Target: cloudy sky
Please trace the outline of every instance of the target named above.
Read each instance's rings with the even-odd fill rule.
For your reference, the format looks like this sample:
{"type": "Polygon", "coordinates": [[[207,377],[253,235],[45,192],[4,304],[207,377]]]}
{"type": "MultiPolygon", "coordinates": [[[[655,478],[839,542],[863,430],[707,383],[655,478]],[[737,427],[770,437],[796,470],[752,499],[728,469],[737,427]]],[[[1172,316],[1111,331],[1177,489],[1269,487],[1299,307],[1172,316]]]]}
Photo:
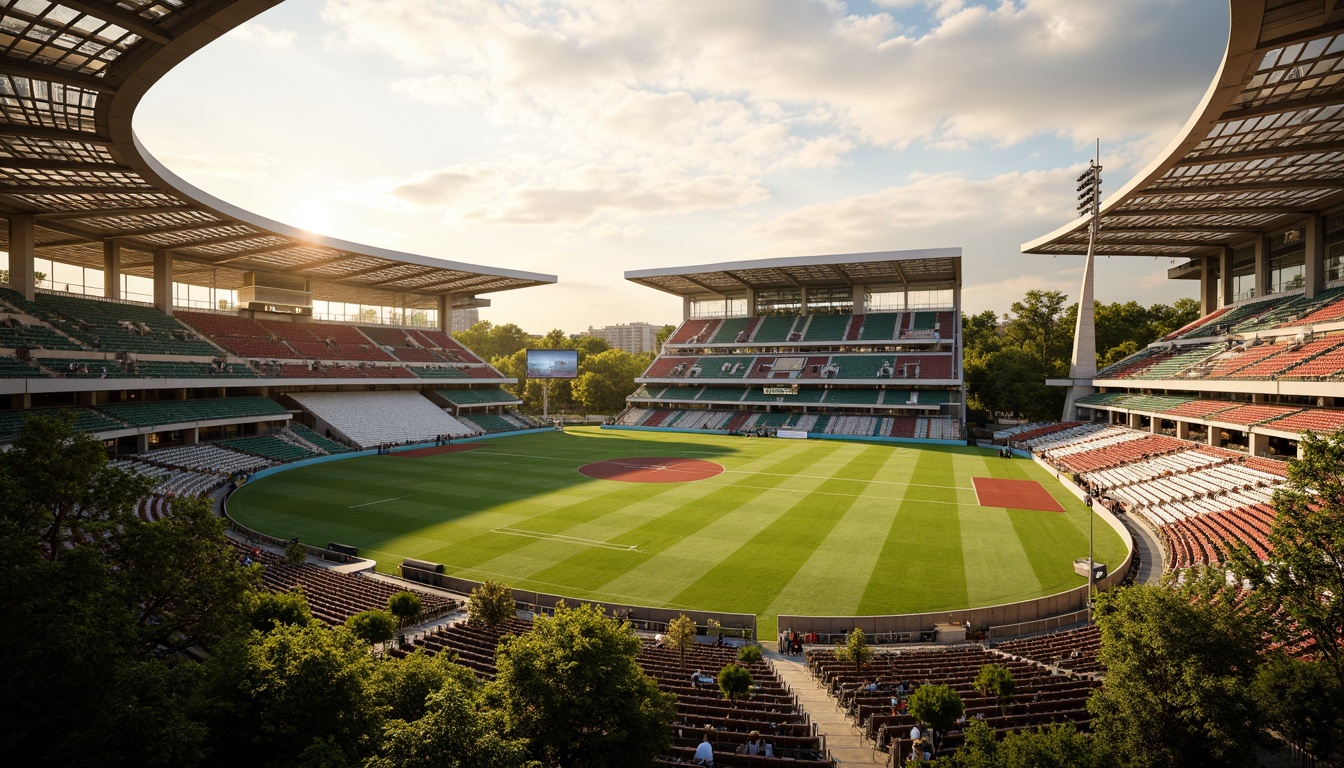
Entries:
{"type": "MultiPolygon", "coordinates": [[[[137,115],[136,131],[152,153],[194,185],[260,214],[328,235],[447,259],[556,274],[560,285],[496,294],[482,317],[539,332],[631,321],[676,322],[680,301],[623,281],[623,271],[726,260],[945,246],[964,248],[965,309],[1003,311],[1029,287],[1077,292],[1082,258],[1021,256],[1018,246],[1072,218],[1074,178],[1100,136],[1106,189],[1113,190],[1148,163],[1187,119],[1217,70],[1226,40],[1228,7],[1222,0],[854,0],[288,0],[189,59],[149,93],[137,115]]],[[[1098,300],[1166,301],[1195,292],[1192,284],[1165,281],[1168,260],[1117,258],[1099,263],[1098,300]]]]}

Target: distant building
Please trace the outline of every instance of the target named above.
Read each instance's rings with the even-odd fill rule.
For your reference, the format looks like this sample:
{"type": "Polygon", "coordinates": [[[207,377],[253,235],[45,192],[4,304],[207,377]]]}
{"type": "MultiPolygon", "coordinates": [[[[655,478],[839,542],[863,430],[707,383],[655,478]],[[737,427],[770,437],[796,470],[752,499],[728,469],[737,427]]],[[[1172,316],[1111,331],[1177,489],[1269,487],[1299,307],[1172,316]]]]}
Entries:
{"type": "Polygon", "coordinates": [[[635,323],[611,325],[600,328],[590,327],[583,335],[601,338],[607,341],[612,347],[636,354],[655,350],[655,342],[657,333],[661,326],[640,322],[635,323]]]}

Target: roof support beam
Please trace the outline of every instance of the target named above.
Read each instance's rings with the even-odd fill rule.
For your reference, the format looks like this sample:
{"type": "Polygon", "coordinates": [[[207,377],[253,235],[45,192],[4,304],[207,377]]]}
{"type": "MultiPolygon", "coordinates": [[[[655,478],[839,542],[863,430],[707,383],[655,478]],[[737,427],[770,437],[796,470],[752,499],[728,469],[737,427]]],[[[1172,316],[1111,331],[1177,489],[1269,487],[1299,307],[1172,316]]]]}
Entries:
{"type": "Polygon", "coordinates": [[[1279,158],[1310,154],[1344,151],[1344,141],[1327,141],[1329,142],[1301,143],[1289,145],[1268,147],[1250,150],[1234,151],[1220,153],[1212,152],[1196,157],[1185,157],[1176,163],[1176,167],[1190,167],[1223,164],[1251,160],[1279,158]]]}
{"type": "MultiPolygon", "coordinates": [[[[724,292],[711,286],[688,275],[682,275],[681,278],[712,294],[726,298],[729,296],[724,292]]],[[[744,286],[749,290],[755,290],[750,286],[739,279],[729,274],[730,277],[744,286]]]]}
{"type": "Polygon", "coordinates": [[[220,265],[228,264],[261,255],[287,250],[296,246],[294,242],[284,242],[284,243],[250,249],[235,254],[226,258],[216,260],[213,263],[220,265]]]}
{"type": "Polygon", "coordinates": [[[1241,108],[1233,107],[1228,109],[1219,120],[1219,124],[1251,118],[1285,113],[1314,108],[1333,106],[1340,103],[1340,98],[1338,94],[1331,93],[1322,95],[1308,96],[1269,103],[1265,103],[1241,108]]]}
{"type": "Polygon", "coordinates": [[[59,141],[109,147],[113,145],[113,140],[101,136],[96,133],[29,124],[7,122],[0,126],[0,130],[5,134],[52,141],[59,141]]]}
{"type": "Polygon", "coordinates": [[[1134,197],[1153,197],[1196,196],[1200,195],[1266,191],[1282,191],[1323,189],[1334,190],[1340,189],[1341,183],[1339,179],[1285,179],[1277,180],[1184,186],[1185,187],[1150,187],[1136,192],[1134,197]]]}
{"type": "Polygon", "coordinates": [[[105,172],[112,173],[130,173],[129,167],[113,163],[91,162],[85,161],[42,158],[3,158],[3,164],[5,168],[28,170],[58,171],[105,172]]]}
{"type": "Polygon", "coordinates": [[[53,66],[7,58],[0,61],[0,74],[50,82],[100,93],[115,94],[115,88],[102,79],[84,73],[60,69],[53,66]]]}
{"type": "MultiPolygon", "coordinates": [[[[1274,216],[1293,215],[1306,215],[1312,212],[1308,209],[1299,207],[1265,206],[1251,204],[1239,205],[1232,203],[1223,203],[1215,206],[1182,208],[1131,208],[1108,211],[1103,214],[1103,228],[1108,217],[1171,217],[1225,215],[1241,214],[1246,215],[1270,215],[1274,216]]],[[[1085,229],[1079,231],[1085,233],[1085,229]]]]}
{"type": "MultiPolygon", "coordinates": [[[[757,288],[746,280],[733,271],[724,271],[719,272],[748,290],[756,290],[757,288]]],[[[683,276],[690,281],[708,290],[712,290],[702,283],[690,279],[689,277],[683,276]]],[[[718,290],[714,292],[720,293],[718,290]]]]}
{"type": "Polygon", "coordinates": [[[140,187],[109,185],[68,184],[17,184],[0,186],[0,193],[15,195],[99,195],[160,194],[161,190],[151,187],[140,187]]]}
{"type": "Polygon", "coordinates": [[[497,280],[498,276],[464,275],[460,274],[450,279],[408,289],[413,292],[459,293],[461,288],[473,289],[477,286],[490,284],[497,280]]]}
{"type": "Polygon", "coordinates": [[[167,245],[156,245],[157,249],[173,251],[227,244],[243,241],[274,237],[271,233],[257,231],[249,233],[225,236],[196,241],[167,245]]]}
{"type": "MultiPolygon", "coordinates": [[[[40,221],[47,221],[81,219],[114,218],[128,216],[153,215],[168,213],[194,211],[199,209],[193,206],[185,205],[172,205],[168,206],[151,206],[117,207],[69,211],[61,211],[38,213],[33,217],[40,221]]],[[[7,165],[11,161],[5,161],[7,165]]]]}
{"type": "Polygon", "coordinates": [[[100,19],[113,23],[152,41],[165,45],[171,42],[172,38],[168,32],[139,15],[102,2],[90,2],[86,0],[61,0],[61,4],[100,19]]]}
{"type": "Polygon", "coordinates": [[[1110,233],[1129,232],[1170,232],[1174,233],[1193,232],[1222,233],[1256,233],[1261,232],[1263,228],[1239,225],[1229,225],[1225,226],[1197,224],[1183,225],[1128,225],[1106,226],[1104,222],[1100,233],[1103,237],[1110,233]]]}
{"type": "MultiPolygon", "coordinates": [[[[362,257],[354,254],[344,254],[342,255],[313,262],[296,271],[296,273],[313,273],[316,269],[337,264],[362,257]]],[[[292,245],[286,247],[293,247],[292,245]]]]}
{"type": "Polygon", "coordinates": [[[374,287],[392,284],[428,275],[438,271],[438,268],[430,267],[396,277],[368,284],[369,286],[374,287]]]}
{"type": "Polygon", "coordinates": [[[225,220],[201,221],[145,228],[137,230],[126,230],[106,232],[103,239],[121,239],[132,238],[150,235],[165,234],[213,229],[232,226],[235,222],[225,220]]]}

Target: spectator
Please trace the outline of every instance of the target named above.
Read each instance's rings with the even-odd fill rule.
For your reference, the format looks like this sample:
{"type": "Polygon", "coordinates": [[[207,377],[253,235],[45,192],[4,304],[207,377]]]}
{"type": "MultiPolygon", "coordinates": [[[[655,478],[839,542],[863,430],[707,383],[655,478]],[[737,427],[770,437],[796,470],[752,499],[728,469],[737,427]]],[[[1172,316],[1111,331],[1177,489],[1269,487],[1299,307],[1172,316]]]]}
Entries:
{"type": "Polygon", "coordinates": [[[709,740],[708,734],[704,734],[701,744],[697,747],[694,757],[694,761],[696,765],[710,766],[714,766],[713,748],[709,740]]]}

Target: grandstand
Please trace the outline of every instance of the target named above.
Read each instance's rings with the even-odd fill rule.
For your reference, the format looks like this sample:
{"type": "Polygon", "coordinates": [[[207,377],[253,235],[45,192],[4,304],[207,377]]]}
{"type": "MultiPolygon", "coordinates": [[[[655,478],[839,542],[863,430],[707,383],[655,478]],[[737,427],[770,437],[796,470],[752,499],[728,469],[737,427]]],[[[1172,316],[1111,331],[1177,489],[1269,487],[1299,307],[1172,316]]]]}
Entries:
{"type": "MultiPolygon", "coordinates": [[[[1095,255],[1154,257],[1179,261],[1166,275],[1196,284],[1203,316],[1149,346],[1083,380],[1060,380],[1080,395],[1064,419],[1098,420],[1263,456],[1293,456],[1302,429],[1330,429],[1344,421],[1344,192],[1337,178],[1338,155],[1327,147],[1338,131],[1339,88],[1334,81],[1304,75],[1339,65],[1338,8],[1305,4],[1289,13],[1282,3],[1235,3],[1234,30],[1222,68],[1182,132],[1157,159],[1101,205],[1095,255]],[[1280,132],[1285,125],[1301,126],[1300,130],[1280,132]]],[[[1021,247],[1026,254],[1086,254],[1090,217],[1083,217],[1021,247]]]]}
{"type": "Polygon", "coordinates": [[[776,259],[626,272],[626,279],[683,298],[684,319],[640,378],[616,424],[629,427],[778,433],[894,439],[963,440],[964,428],[960,333],[960,250],[954,248],[776,259]]]}

